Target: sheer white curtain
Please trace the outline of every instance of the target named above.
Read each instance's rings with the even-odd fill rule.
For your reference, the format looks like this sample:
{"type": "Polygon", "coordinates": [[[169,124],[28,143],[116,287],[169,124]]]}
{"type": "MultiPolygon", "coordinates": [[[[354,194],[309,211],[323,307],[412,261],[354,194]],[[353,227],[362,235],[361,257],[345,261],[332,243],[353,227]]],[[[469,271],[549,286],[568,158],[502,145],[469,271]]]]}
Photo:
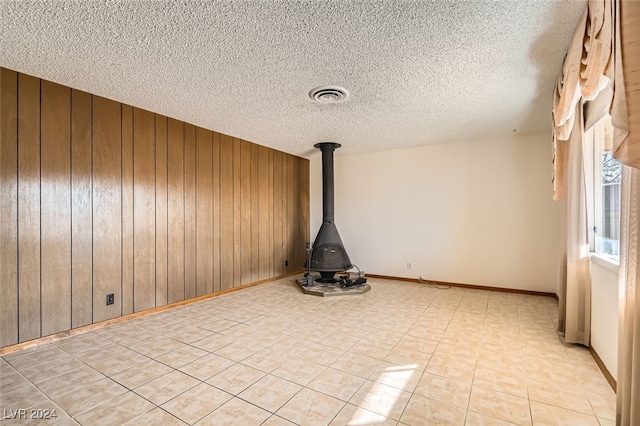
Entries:
{"type": "Polygon", "coordinates": [[[560,143],[567,144],[564,173],[565,185],[567,189],[563,202],[565,242],[564,266],[565,270],[559,296],[560,304],[559,330],[565,332],[565,340],[570,343],[578,343],[589,346],[590,337],[590,319],[591,287],[589,253],[587,210],[587,198],[584,165],[584,150],[583,107],[581,101],[576,106],[575,123],[568,141],[560,143]]]}
{"type": "Polygon", "coordinates": [[[640,29],[640,2],[632,1],[616,1],[615,41],[615,64],[614,95],[611,108],[612,122],[615,128],[613,146],[615,157],[624,164],[621,194],[621,234],[619,284],[619,347],[617,387],[617,425],[640,425],[640,247],[640,29]]]}

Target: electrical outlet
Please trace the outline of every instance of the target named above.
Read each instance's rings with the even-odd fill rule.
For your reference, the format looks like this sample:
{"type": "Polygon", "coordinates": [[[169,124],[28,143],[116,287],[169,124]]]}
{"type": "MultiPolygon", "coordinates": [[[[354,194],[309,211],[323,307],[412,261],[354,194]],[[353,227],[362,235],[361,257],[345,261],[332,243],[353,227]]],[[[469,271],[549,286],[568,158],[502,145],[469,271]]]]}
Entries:
{"type": "Polygon", "coordinates": [[[411,270],[413,266],[412,263],[413,262],[407,262],[407,270],[411,270]]]}
{"type": "Polygon", "coordinates": [[[107,294],[106,299],[106,305],[110,305],[114,304],[114,300],[115,296],[114,293],[109,293],[111,294],[107,294]]]}

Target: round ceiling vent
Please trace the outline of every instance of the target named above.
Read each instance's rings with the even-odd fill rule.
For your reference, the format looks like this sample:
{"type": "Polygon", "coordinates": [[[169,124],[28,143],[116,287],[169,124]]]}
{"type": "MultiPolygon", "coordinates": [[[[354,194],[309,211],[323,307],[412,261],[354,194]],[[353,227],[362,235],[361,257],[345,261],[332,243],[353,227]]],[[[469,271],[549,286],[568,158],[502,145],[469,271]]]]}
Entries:
{"type": "Polygon", "coordinates": [[[343,101],[348,97],[348,92],[344,89],[339,87],[333,86],[323,86],[314,89],[309,92],[309,96],[314,100],[318,102],[325,103],[334,103],[343,101]]]}

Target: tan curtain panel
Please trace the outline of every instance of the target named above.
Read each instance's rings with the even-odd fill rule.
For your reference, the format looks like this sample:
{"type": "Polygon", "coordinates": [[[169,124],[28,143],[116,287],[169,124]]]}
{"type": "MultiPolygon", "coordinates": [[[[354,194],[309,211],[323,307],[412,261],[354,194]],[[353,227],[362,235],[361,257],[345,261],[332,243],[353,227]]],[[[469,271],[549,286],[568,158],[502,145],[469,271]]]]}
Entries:
{"type": "Polygon", "coordinates": [[[615,129],[613,144],[613,155],[619,162],[640,169],[640,1],[617,1],[615,29],[615,60],[614,93],[611,111],[613,125],[615,129]]]}
{"type": "Polygon", "coordinates": [[[617,425],[624,426],[640,425],[640,169],[624,166],[621,193],[621,232],[619,282],[619,336],[617,394],[617,425]]]}
{"type": "Polygon", "coordinates": [[[554,151],[553,164],[554,162],[554,171],[553,182],[554,192],[553,199],[557,201],[565,199],[566,182],[565,171],[567,166],[566,162],[568,154],[568,142],[563,140],[559,140],[554,131],[553,137],[554,151]]]}
{"type": "Polygon", "coordinates": [[[619,286],[619,350],[618,363],[616,424],[623,426],[640,425],[640,419],[640,166],[640,1],[618,1],[616,11],[615,64],[614,91],[611,114],[614,127],[613,144],[614,156],[617,160],[630,167],[624,167],[621,194],[621,228],[619,286]]]}

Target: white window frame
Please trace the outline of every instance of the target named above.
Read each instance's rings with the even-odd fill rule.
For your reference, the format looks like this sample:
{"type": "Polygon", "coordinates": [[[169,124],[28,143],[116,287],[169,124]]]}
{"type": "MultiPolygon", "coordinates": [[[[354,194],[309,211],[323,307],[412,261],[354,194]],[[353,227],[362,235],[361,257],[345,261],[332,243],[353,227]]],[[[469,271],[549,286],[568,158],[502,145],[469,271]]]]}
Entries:
{"type": "Polygon", "coordinates": [[[589,249],[591,256],[603,261],[598,263],[606,262],[617,269],[619,262],[618,257],[602,252],[596,252],[596,238],[597,232],[602,232],[601,228],[595,231],[597,225],[601,225],[603,220],[602,207],[603,194],[602,187],[602,157],[605,152],[602,141],[605,139],[606,130],[602,120],[610,120],[610,116],[606,115],[591,126],[584,134],[583,146],[584,152],[584,168],[587,197],[587,218],[589,234],[589,249]]]}

